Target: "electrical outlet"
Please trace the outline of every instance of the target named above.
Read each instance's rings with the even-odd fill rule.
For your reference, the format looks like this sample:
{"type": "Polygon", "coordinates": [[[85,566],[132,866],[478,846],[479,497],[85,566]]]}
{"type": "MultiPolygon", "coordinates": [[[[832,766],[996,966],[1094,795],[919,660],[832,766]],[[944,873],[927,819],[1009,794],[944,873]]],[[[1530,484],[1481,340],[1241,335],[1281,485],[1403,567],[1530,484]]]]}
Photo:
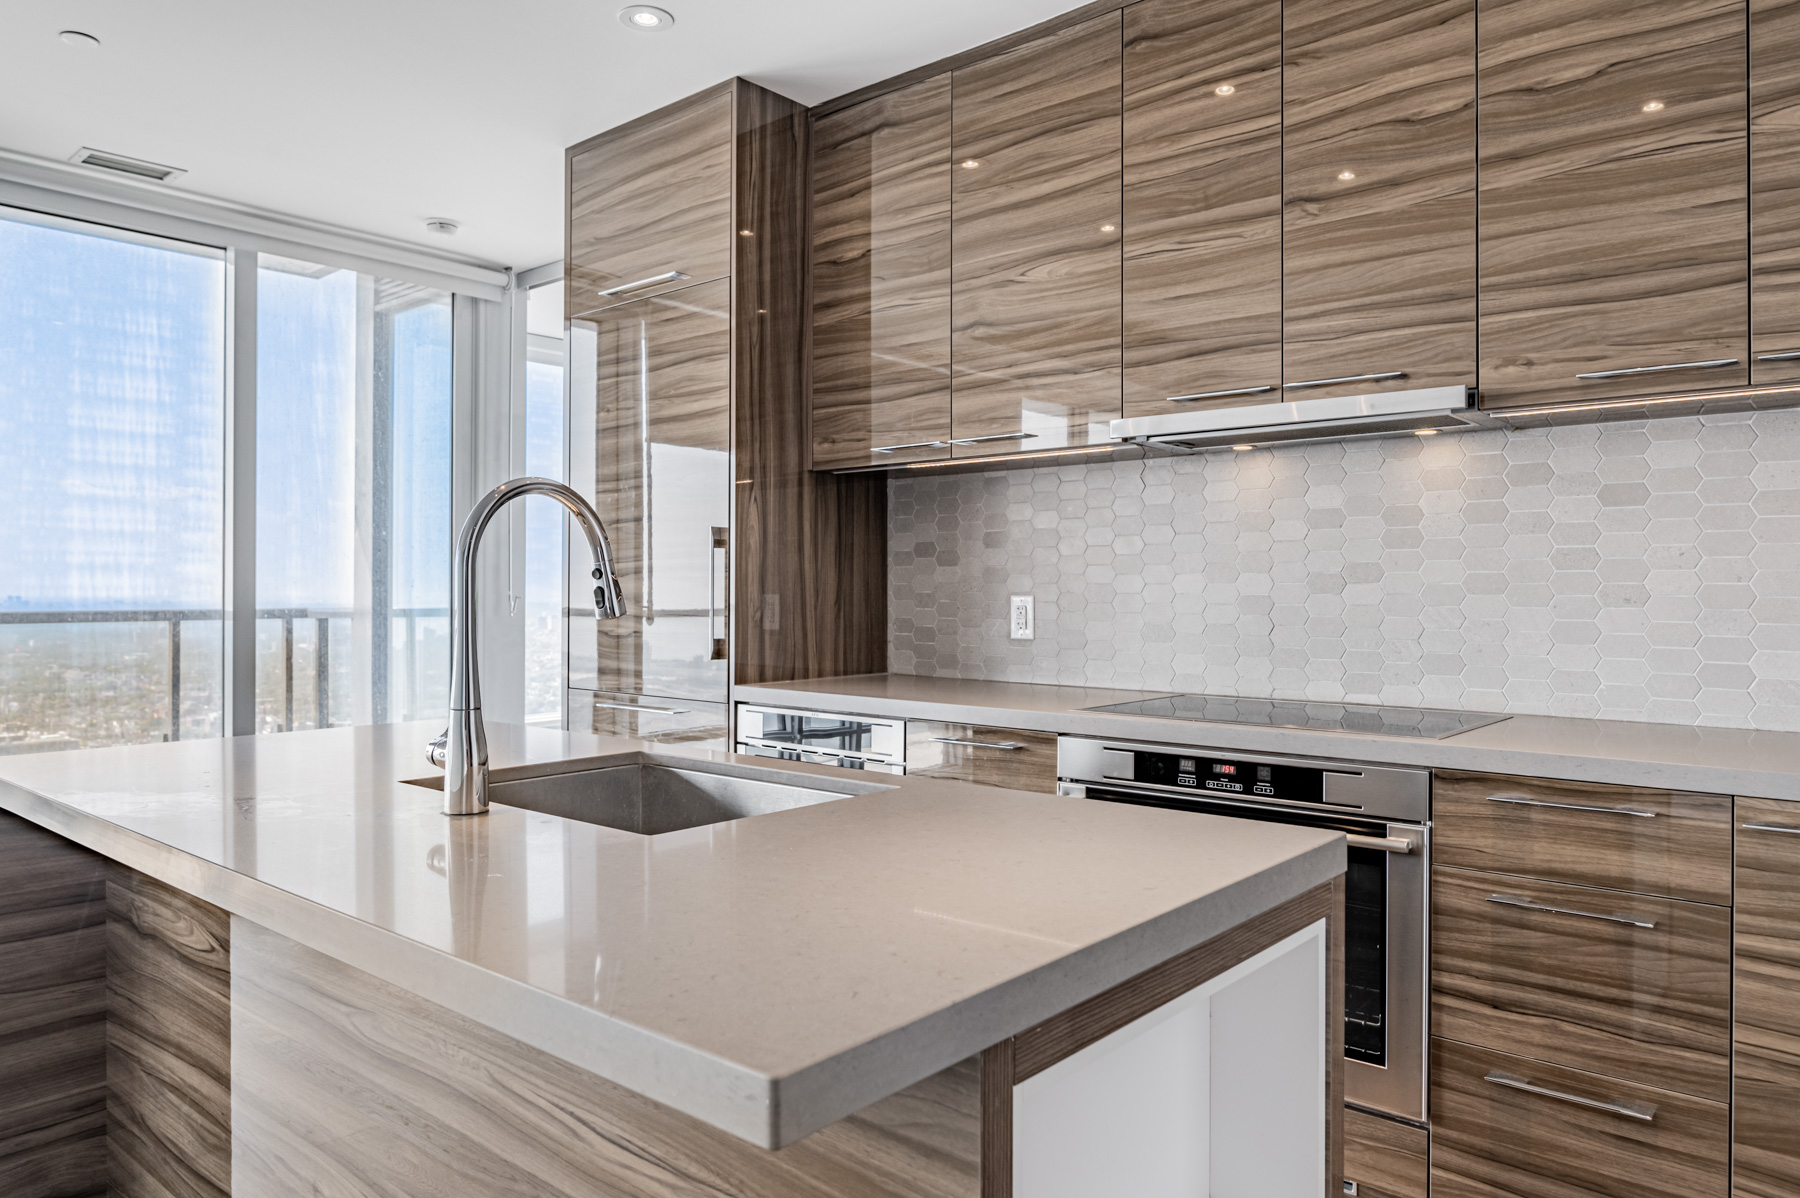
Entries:
{"type": "Polygon", "coordinates": [[[1010,601],[1009,633],[1012,640],[1033,640],[1035,635],[1034,601],[1033,596],[1011,596],[1010,601]]]}

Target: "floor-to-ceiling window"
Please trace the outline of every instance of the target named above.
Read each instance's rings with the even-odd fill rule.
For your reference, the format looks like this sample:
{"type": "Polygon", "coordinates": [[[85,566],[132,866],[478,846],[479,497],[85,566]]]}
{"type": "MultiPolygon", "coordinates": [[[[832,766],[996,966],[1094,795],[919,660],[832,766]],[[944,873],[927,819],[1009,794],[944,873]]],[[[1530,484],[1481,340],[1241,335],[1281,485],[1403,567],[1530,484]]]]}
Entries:
{"type": "Polygon", "coordinates": [[[0,754],[218,735],[221,729],[222,505],[226,284],[223,254],[204,247],[118,236],[22,213],[0,211],[0,439],[7,457],[0,484],[0,754]]]}

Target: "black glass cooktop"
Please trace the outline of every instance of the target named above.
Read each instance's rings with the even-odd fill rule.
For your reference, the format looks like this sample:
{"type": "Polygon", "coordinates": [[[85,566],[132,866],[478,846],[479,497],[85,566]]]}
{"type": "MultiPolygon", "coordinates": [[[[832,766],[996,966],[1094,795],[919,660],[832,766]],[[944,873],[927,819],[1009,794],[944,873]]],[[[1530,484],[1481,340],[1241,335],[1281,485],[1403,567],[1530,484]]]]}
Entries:
{"type": "Polygon", "coordinates": [[[1206,695],[1173,695],[1164,697],[1093,707],[1085,710],[1202,722],[1261,725],[1270,727],[1351,732],[1428,739],[1442,739],[1505,720],[1509,716],[1446,710],[1206,695]]]}

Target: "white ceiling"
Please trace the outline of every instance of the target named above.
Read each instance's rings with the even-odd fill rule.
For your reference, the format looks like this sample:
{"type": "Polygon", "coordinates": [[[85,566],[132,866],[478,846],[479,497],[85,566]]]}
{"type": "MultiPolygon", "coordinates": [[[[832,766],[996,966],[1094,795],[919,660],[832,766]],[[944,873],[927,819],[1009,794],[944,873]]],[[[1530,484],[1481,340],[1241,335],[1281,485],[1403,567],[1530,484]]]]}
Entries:
{"type": "Polygon", "coordinates": [[[663,0],[677,24],[663,33],[635,33],[616,19],[624,0],[156,0],[5,0],[0,15],[0,148],[62,161],[83,145],[187,169],[171,187],[409,241],[490,264],[527,268],[561,256],[562,147],[735,75],[811,104],[1044,20],[1073,5],[1063,0],[663,0]],[[65,28],[87,31],[103,41],[98,49],[67,46],[57,36],[65,28]],[[462,225],[454,239],[424,232],[427,217],[449,217],[462,225]]]}

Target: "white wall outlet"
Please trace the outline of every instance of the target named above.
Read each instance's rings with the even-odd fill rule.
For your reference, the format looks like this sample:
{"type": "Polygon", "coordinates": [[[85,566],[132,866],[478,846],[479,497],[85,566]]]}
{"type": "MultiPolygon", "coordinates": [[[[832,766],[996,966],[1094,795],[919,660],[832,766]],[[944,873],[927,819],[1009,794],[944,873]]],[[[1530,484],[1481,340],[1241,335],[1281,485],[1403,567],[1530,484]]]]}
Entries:
{"type": "Polygon", "coordinates": [[[1033,640],[1035,635],[1034,600],[1032,596],[1015,596],[1010,597],[1009,633],[1012,640],[1033,640]]]}

